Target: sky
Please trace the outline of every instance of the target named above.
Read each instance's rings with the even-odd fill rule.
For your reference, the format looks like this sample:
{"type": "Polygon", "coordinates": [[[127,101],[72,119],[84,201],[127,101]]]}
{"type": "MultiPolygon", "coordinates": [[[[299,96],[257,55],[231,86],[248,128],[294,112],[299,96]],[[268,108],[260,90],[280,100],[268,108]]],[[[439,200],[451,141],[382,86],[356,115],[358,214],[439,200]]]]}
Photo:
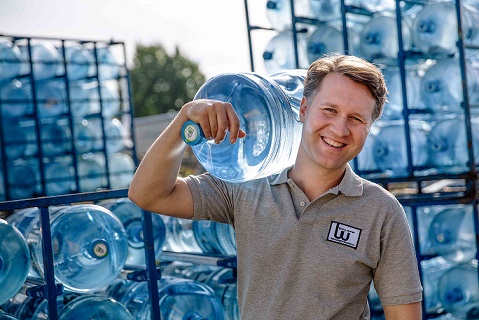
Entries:
{"type": "MultiPolygon", "coordinates": [[[[132,58],[136,44],[162,44],[171,54],[177,45],[183,55],[199,64],[201,70],[208,78],[225,72],[247,72],[251,70],[244,0],[134,0],[0,0],[0,35],[7,36],[46,37],[102,41],[114,40],[124,42],[127,54],[127,65],[131,66],[132,58]]],[[[262,59],[262,53],[269,39],[273,36],[275,32],[264,30],[256,30],[251,32],[255,72],[266,74],[262,59]]],[[[270,27],[266,13],[266,0],[248,0],[248,5],[251,25],[270,27]]]]}

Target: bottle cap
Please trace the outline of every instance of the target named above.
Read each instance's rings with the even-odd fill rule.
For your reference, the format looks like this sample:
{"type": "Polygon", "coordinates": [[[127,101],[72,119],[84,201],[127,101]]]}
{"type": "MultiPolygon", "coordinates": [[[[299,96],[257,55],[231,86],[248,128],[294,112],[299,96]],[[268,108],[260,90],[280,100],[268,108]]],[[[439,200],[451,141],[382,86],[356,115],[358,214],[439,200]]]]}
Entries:
{"type": "Polygon", "coordinates": [[[205,137],[200,125],[190,120],[188,120],[188,121],[184,123],[182,127],[181,134],[183,141],[187,144],[191,146],[198,144],[204,140],[205,140],[205,137]]]}

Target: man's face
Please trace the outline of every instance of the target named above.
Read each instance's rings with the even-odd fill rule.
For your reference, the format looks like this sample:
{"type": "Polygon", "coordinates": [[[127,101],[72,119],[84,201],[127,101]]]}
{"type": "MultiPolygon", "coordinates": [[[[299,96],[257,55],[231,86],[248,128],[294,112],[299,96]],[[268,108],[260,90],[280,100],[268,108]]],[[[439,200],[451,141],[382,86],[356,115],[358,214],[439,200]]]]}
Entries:
{"type": "Polygon", "coordinates": [[[303,124],[302,142],[300,148],[300,156],[305,156],[312,165],[327,169],[344,169],[348,161],[352,159],[361,151],[372,123],[372,114],[375,104],[375,100],[367,86],[357,83],[345,76],[335,73],[326,75],[311,104],[303,97],[300,109],[300,117],[303,124]]]}

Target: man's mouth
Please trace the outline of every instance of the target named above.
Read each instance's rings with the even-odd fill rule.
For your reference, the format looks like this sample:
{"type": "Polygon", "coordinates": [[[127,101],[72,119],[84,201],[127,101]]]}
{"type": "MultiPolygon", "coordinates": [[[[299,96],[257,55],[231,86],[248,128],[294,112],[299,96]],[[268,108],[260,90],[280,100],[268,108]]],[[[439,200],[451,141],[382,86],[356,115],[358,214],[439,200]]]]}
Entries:
{"type": "Polygon", "coordinates": [[[332,147],[336,148],[340,148],[346,145],[338,142],[326,137],[322,137],[322,140],[327,144],[332,147]]]}

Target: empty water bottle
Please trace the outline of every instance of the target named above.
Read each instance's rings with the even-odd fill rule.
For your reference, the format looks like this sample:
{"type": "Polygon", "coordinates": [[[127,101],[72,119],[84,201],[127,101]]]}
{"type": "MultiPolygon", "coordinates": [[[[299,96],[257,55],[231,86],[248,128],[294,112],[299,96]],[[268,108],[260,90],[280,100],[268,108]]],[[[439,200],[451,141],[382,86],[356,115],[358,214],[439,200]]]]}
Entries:
{"type": "Polygon", "coordinates": [[[51,118],[58,117],[67,111],[67,104],[65,84],[62,81],[52,80],[50,81],[46,81],[36,84],[36,105],[39,118],[51,118]]]}
{"type": "Polygon", "coordinates": [[[101,114],[104,118],[111,118],[117,115],[120,110],[120,100],[118,90],[113,83],[109,82],[102,82],[99,86],[95,83],[90,83],[86,86],[89,91],[90,109],[90,113],[97,113],[101,114]]]}
{"type": "Polygon", "coordinates": [[[80,192],[88,192],[95,191],[106,186],[107,182],[106,169],[106,165],[104,154],[98,153],[88,153],[80,156],[77,161],[78,171],[78,176],[80,192]]]}
{"type": "Polygon", "coordinates": [[[39,165],[36,159],[23,160],[22,158],[11,162],[7,162],[7,178],[9,197],[11,199],[23,199],[30,198],[38,194],[38,189],[40,181],[39,172],[39,165]]]}
{"type": "Polygon", "coordinates": [[[68,159],[57,159],[54,161],[48,162],[43,165],[44,171],[45,195],[50,196],[72,193],[73,190],[75,190],[74,169],[71,163],[68,159]]]}
{"type": "Polygon", "coordinates": [[[106,143],[106,151],[109,153],[116,153],[121,151],[127,147],[130,147],[132,144],[129,139],[127,130],[121,121],[116,118],[111,119],[103,119],[104,128],[106,143]]]}
{"type": "MultiPolygon", "coordinates": [[[[398,44],[398,31],[397,27],[396,16],[389,12],[381,12],[373,15],[369,21],[364,25],[360,35],[360,47],[361,55],[370,60],[377,60],[387,64],[397,63],[393,61],[398,58],[399,47],[398,44]]],[[[403,50],[409,50],[412,45],[412,38],[407,20],[402,20],[403,50]]]]}
{"type": "MultiPolygon", "coordinates": [[[[210,287],[200,282],[192,280],[165,276],[158,280],[158,285],[159,307],[161,315],[161,319],[166,320],[201,319],[217,320],[224,319],[222,304],[219,299],[210,287]]],[[[137,320],[152,319],[150,301],[146,282],[135,282],[122,280],[116,283],[108,288],[107,293],[126,307],[137,320]]]]}
{"type": "Polygon", "coordinates": [[[216,273],[222,269],[221,267],[209,265],[188,263],[189,262],[173,261],[161,269],[162,276],[166,276],[189,279],[205,283],[214,273],[216,273]]]}
{"type": "MultiPolygon", "coordinates": [[[[292,22],[293,20],[291,6],[293,2],[289,0],[268,0],[266,3],[266,13],[269,20],[273,28],[280,31],[292,29],[292,22]]],[[[294,3],[294,10],[295,16],[308,17],[313,17],[310,7],[309,0],[295,0],[294,3]]],[[[301,26],[298,25],[295,27],[299,28],[301,26]]]]}
{"type": "Polygon", "coordinates": [[[71,81],[88,78],[87,77],[91,74],[94,60],[91,52],[84,47],[80,43],[70,44],[64,46],[65,53],[66,63],[66,68],[68,80],[71,81]]]}
{"type": "MultiPolygon", "coordinates": [[[[343,52],[345,51],[342,28],[332,24],[323,24],[325,25],[320,25],[307,37],[307,49],[308,61],[311,63],[321,57],[325,54],[335,52],[343,52]]],[[[360,56],[359,44],[360,46],[360,39],[359,34],[353,27],[348,30],[348,52],[353,55],[360,56]]]]}
{"type": "Polygon", "coordinates": [[[113,154],[109,154],[107,159],[108,163],[109,176],[110,186],[111,189],[117,189],[128,188],[132,180],[133,176],[135,172],[136,166],[131,156],[125,153],[115,153],[113,154]]]}
{"type": "Polygon", "coordinates": [[[113,52],[111,47],[103,46],[105,47],[98,47],[91,52],[95,58],[96,63],[98,68],[98,76],[99,80],[106,80],[115,79],[119,77],[120,73],[120,66],[118,61],[113,52]]]}
{"type": "Polygon", "coordinates": [[[220,296],[223,307],[225,316],[225,320],[240,320],[240,315],[237,294],[237,287],[235,271],[232,269],[227,268],[223,268],[217,272],[212,275],[205,283],[213,289],[219,298],[220,296]]]}
{"type": "Polygon", "coordinates": [[[167,216],[163,216],[167,232],[166,239],[165,249],[169,251],[179,252],[198,253],[202,253],[202,251],[198,244],[194,235],[193,228],[193,221],[188,219],[183,219],[172,217],[167,216]]]}
{"type": "Polygon", "coordinates": [[[100,295],[83,295],[73,299],[60,309],[58,320],[82,320],[86,319],[93,320],[133,320],[135,319],[127,309],[120,303],[109,297],[100,295]]]}
{"type": "Polygon", "coordinates": [[[439,281],[442,275],[443,275],[450,269],[456,265],[442,257],[436,257],[431,259],[421,261],[420,265],[422,272],[422,281],[424,301],[424,307],[426,312],[431,314],[439,312],[443,310],[443,305],[440,298],[439,287],[439,281]]]}
{"type": "Polygon", "coordinates": [[[427,133],[429,130],[428,124],[423,121],[409,121],[409,140],[412,159],[412,163],[409,163],[407,153],[408,146],[405,128],[404,121],[393,121],[381,122],[380,126],[380,131],[374,140],[373,147],[374,159],[379,168],[386,174],[391,177],[407,176],[409,166],[413,166],[413,171],[422,169],[426,166],[428,157],[427,152],[427,133]]]}
{"type": "Polygon", "coordinates": [[[11,79],[17,77],[20,71],[20,65],[21,53],[19,49],[15,44],[10,41],[6,39],[0,39],[0,81],[11,79]]]}
{"type": "Polygon", "coordinates": [[[393,0],[350,0],[346,0],[346,4],[355,6],[361,8],[362,8],[370,12],[390,11],[395,9],[395,1],[393,0]]]}
{"type": "Polygon", "coordinates": [[[318,20],[323,21],[329,21],[336,20],[341,18],[341,2],[338,0],[309,0],[311,10],[313,14],[318,20]]]}
{"type": "Polygon", "coordinates": [[[31,42],[30,45],[23,45],[19,46],[21,53],[22,64],[20,70],[20,74],[25,74],[32,73],[35,80],[47,79],[55,77],[58,73],[62,64],[62,59],[56,47],[51,43],[44,41],[42,42],[31,42]],[[30,61],[34,67],[32,71],[30,67],[30,61]]]}
{"type": "Polygon", "coordinates": [[[303,68],[307,68],[309,64],[307,54],[307,35],[303,33],[297,33],[297,49],[298,67],[296,64],[296,56],[292,31],[282,31],[273,36],[268,42],[263,53],[264,66],[269,73],[277,72],[279,71],[303,68]]]}
{"type": "MultiPolygon", "coordinates": [[[[64,285],[69,290],[79,292],[93,292],[109,284],[117,278],[125,263],[128,251],[127,235],[121,221],[110,211],[100,206],[91,204],[80,204],[68,206],[49,207],[52,243],[54,247],[53,254],[53,265],[56,280],[64,285]]],[[[30,271],[31,276],[35,278],[43,277],[44,264],[43,260],[42,239],[43,239],[40,221],[40,210],[36,208],[29,208],[16,211],[6,220],[18,228],[28,241],[33,259],[30,271]]]]}
{"type": "MultiPolygon", "coordinates": [[[[105,207],[115,214],[121,221],[126,231],[128,239],[128,255],[126,261],[126,265],[137,266],[145,266],[145,246],[142,220],[143,214],[142,210],[135,204],[127,198],[122,198],[118,199],[112,199],[99,202],[98,205],[105,207]]],[[[158,259],[166,239],[166,230],[165,225],[161,216],[157,214],[151,213],[155,256],[158,259]]]]}
{"type": "Polygon", "coordinates": [[[98,151],[102,150],[103,144],[103,135],[101,127],[99,122],[94,119],[75,119],[73,126],[74,138],[74,143],[77,153],[81,154],[91,152],[98,151]]]}
{"type": "Polygon", "coordinates": [[[3,124],[3,139],[5,155],[7,159],[14,160],[34,155],[38,151],[34,122],[26,120],[28,121],[11,121],[3,124]]]}
{"type": "Polygon", "coordinates": [[[69,90],[69,110],[72,116],[76,118],[82,118],[91,113],[92,109],[91,104],[95,97],[91,95],[91,91],[88,88],[87,84],[83,83],[75,83],[70,85],[69,90]]]}
{"type": "MultiPolygon", "coordinates": [[[[412,30],[415,44],[417,48],[425,54],[436,55],[449,55],[457,52],[458,30],[456,8],[454,2],[444,1],[431,1],[424,6],[417,14],[413,22],[413,26],[412,30]]],[[[477,21],[479,20],[479,13],[478,9],[471,5],[461,4],[462,22],[462,33],[464,36],[464,41],[466,45],[479,45],[479,33],[477,21]]]]}
{"type": "Polygon", "coordinates": [[[446,311],[462,319],[479,319],[479,298],[478,279],[477,260],[466,264],[458,265],[450,269],[439,278],[438,291],[439,297],[446,311]]]}
{"type": "Polygon", "coordinates": [[[26,240],[16,227],[8,223],[4,220],[0,218],[0,281],[2,289],[0,292],[0,305],[6,302],[11,298],[20,290],[27,277],[30,264],[30,254],[26,240]]]}
{"type": "Polygon", "coordinates": [[[43,157],[52,157],[60,155],[65,154],[71,150],[71,136],[70,127],[67,119],[54,119],[51,121],[45,121],[39,126],[40,130],[40,139],[42,154],[43,157]]]}
{"type": "MultiPolygon", "coordinates": [[[[458,58],[446,58],[438,61],[426,70],[421,82],[421,88],[422,98],[425,104],[434,111],[455,111],[462,110],[461,104],[463,101],[463,85],[460,66],[458,58]]],[[[475,63],[466,61],[466,74],[468,95],[470,104],[474,105],[479,103],[479,66],[475,63]]]]}
{"type": "Polygon", "coordinates": [[[192,228],[196,241],[204,253],[222,254],[229,255],[236,255],[236,246],[234,228],[233,230],[232,225],[205,220],[194,220],[192,228]]]}
{"type": "Polygon", "coordinates": [[[428,141],[429,163],[433,166],[440,172],[455,173],[467,171],[470,164],[470,159],[474,163],[479,163],[479,118],[473,116],[470,120],[471,134],[473,154],[473,159],[469,158],[469,151],[466,130],[466,118],[462,115],[452,115],[440,118],[432,125],[431,130],[428,135],[428,141]]]}
{"type": "Polygon", "coordinates": [[[224,74],[212,78],[204,84],[196,94],[195,99],[207,98],[230,102],[233,106],[240,119],[240,126],[247,134],[244,139],[240,139],[234,144],[230,144],[228,136],[218,145],[210,141],[192,146],[195,156],[206,170],[217,177],[229,181],[243,181],[273,174],[294,163],[300,138],[302,125],[298,118],[298,111],[295,103],[290,103],[287,95],[297,91],[302,87],[295,77],[291,77],[293,85],[300,88],[287,92],[273,79],[268,77],[262,77],[253,73],[240,73],[238,74],[224,74]]]}
{"type": "MultiPolygon", "coordinates": [[[[6,303],[1,306],[2,310],[4,310],[13,316],[17,319],[27,319],[31,320],[48,319],[48,302],[45,298],[30,297],[20,293],[18,293],[6,303]]],[[[59,303],[61,299],[57,299],[57,303],[59,303]]]]}
{"type": "Polygon", "coordinates": [[[3,117],[7,119],[14,118],[20,118],[24,116],[32,114],[33,110],[33,100],[30,86],[28,82],[23,82],[16,80],[13,80],[1,83],[0,84],[0,99],[2,114],[3,117]]]}

